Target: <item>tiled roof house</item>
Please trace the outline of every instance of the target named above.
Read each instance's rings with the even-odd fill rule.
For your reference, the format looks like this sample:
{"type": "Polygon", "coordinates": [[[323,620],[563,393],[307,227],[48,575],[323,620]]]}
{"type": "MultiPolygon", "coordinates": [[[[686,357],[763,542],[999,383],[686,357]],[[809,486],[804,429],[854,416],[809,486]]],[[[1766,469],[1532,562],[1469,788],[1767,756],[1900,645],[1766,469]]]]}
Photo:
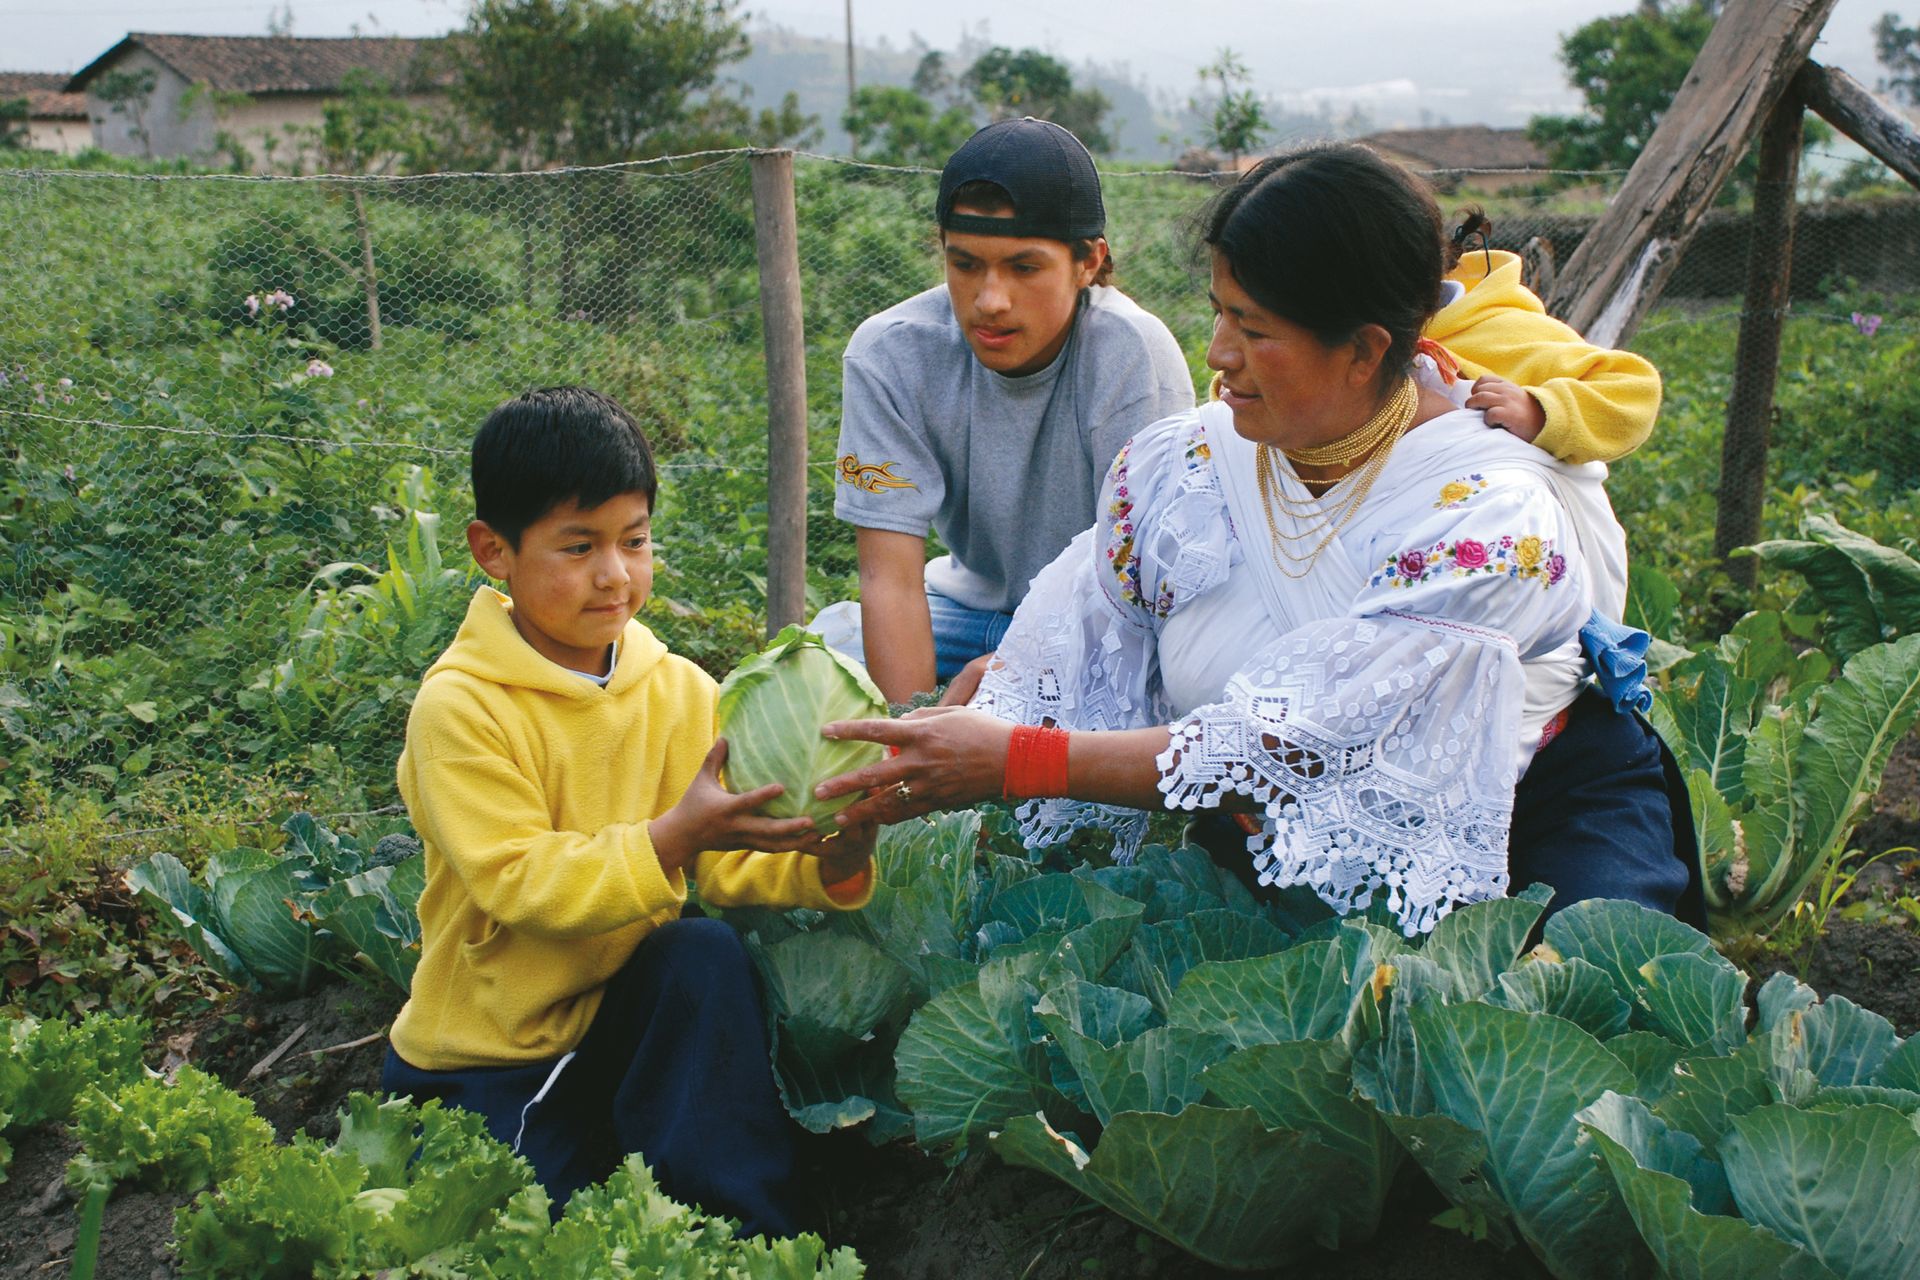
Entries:
{"type": "Polygon", "coordinates": [[[62,73],[0,72],[0,103],[23,100],[27,103],[27,144],[30,148],[68,154],[83,149],[91,140],[84,95],[65,91],[69,76],[62,73]]]}
{"type": "Polygon", "coordinates": [[[1426,170],[1541,170],[1548,167],[1548,155],[1520,129],[1498,129],[1478,124],[1473,125],[1380,131],[1357,140],[1384,155],[1410,167],[1426,170]]]}
{"type": "Polygon", "coordinates": [[[444,42],[436,38],[319,38],[284,36],[207,36],[132,32],[69,79],[66,90],[85,95],[94,144],[116,154],[157,157],[211,155],[219,145],[215,136],[223,131],[254,152],[258,163],[270,149],[287,145],[300,129],[320,124],[323,103],[340,94],[351,72],[362,71],[384,80],[392,90],[417,101],[442,90],[452,77],[446,61],[432,56],[444,42]],[[113,73],[151,71],[155,86],[145,99],[115,105],[99,92],[113,73]],[[214,92],[221,96],[247,95],[244,104],[216,107],[214,92]]]}

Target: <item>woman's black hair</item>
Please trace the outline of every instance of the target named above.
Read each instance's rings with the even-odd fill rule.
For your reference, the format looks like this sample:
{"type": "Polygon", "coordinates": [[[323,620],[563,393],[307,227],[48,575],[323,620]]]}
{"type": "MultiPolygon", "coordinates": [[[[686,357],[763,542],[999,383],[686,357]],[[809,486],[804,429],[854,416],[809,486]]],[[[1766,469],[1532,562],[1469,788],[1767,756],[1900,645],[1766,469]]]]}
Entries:
{"type": "Polygon", "coordinates": [[[1329,346],[1346,343],[1366,324],[1380,325],[1392,337],[1380,371],[1383,386],[1408,372],[1421,331],[1438,307],[1445,260],[1442,214],[1425,184],[1414,175],[1356,144],[1321,144],[1263,160],[1212,202],[1203,215],[1202,243],[1222,257],[1239,286],[1264,309],[1305,328],[1329,346]]]}
{"type": "Polygon", "coordinates": [[[576,385],[533,390],[497,406],[482,424],[472,444],[471,472],[476,515],[517,550],[526,528],[569,499],[587,511],[620,494],[638,492],[646,497],[650,514],[656,512],[657,476],[651,450],[640,426],[624,408],[606,394],[576,385]]]}

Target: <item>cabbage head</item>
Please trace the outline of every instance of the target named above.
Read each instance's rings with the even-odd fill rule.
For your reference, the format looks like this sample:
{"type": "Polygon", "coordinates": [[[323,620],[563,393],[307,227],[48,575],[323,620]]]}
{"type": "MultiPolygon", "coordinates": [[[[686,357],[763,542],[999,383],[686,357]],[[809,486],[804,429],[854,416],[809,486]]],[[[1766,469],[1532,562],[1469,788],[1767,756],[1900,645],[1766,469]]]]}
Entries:
{"type": "Polygon", "coordinates": [[[859,792],[827,802],[814,798],[812,789],[821,781],[882,759],[885,749],[879,743],[829,740],[820,736],[821,726],[837,720],[887,718],[887,702],[860,664],[829,648],[820,637],[798,625],[789,625],[761,652],[740,664],[722,683],[718,697],[718,728],[730,745],[723,778],[729,789],[740,794],[778,781],[786,790],[760,809],[766,816],[778,818],[809,816],[818,822],[859,799],[859,792]]]}

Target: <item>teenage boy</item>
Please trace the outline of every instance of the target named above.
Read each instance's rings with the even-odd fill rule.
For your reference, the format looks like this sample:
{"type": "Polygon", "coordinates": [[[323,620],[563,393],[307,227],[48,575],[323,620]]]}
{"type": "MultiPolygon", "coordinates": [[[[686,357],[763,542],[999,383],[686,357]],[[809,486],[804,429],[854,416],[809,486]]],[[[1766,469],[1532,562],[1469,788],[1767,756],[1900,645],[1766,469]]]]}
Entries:
{"type": "Polygon", "coordinates": [[[812,625],[830,644],[865,662],[878,687],[895,702],[951,679],[968,661],[994,650],[1033,576],[1093,522],[1101,482],[1118,449],[1142,427],[1195,404],[1191,373],[1167,326],[1108,284],[1112,272],[1099,179],[1090,155],[1070,131],[1027,117],[984,126],[954,153],[943,170],[936,207],[947,282],[865,320],[846,347],[836,514],[856,527],[861,599],[828,606],[812,625]],[[949,553],[928,563],[926,537],[931,527],[949,553]]]}
{"type": "Polygon", "coordinates": [[[409,718],[397,779],[426,856],[421,959],[384,1063],[383,1089],[478,1111],[493,1134],[527,1158],[558,1209],[577,1188],[606,1178],[626,1154],[640,1152],[675,1198],[743,1219],[749,1232],[792,1234],[794,1138],[772,1078],[765,1021],[749,958],[732,929],[715,919],[679,919],[691,875],[707,904],[855,909],[871,896],[873,829],[824,840],[806,818],[774,820],[755,813],[780,787],[733,795],[718,780],[727,746],[715,740],[716,683],[633,619],[650,592],[657,473],[640,427],[615,401],[590,389],[562,387],[528,393],[494,410],[471,449],[476,516],[467,533],[474,559],[511,594],[480,587],[453,642],[426,673],[409,718]]]}

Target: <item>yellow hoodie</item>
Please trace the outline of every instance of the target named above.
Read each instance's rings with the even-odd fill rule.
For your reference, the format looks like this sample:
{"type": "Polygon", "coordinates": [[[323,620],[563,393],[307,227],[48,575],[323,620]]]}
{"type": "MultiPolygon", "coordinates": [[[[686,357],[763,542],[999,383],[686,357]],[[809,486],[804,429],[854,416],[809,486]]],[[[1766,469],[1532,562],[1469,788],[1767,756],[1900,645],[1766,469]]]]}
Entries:
{"type": "Polygon", "coordinates": [[[1592,347],[1572,328],[1547,314],[1540,300],[1521,283],[1521,260],[1513,253],[1469,251],[1449,278],[1466,287],[1466,294],[1436,314],[1424,332],[1456,356],[1469,379],[1488,372],[1531,390],[1545,409],[1545,425],[1533,444],[1554,456],[1575,463],[1616,460],[1640,446],[1650,434],[1662,398],[1659,374],[1648,361],[1632,353],[1592,347]]]}
{"type": "MultiPolygon", "coordinates": [[[[687,896],[683,875],[662,872],[646,824],[680,800],[715,739],[716,682],[632,620],[625,626],[611,680],[603,687],[538,655],[515,631],[509,598],[487,586],[478,590],[456,639],[428,671],[410,714],[398,783],[425,850],[426,884],[419,904],[423,950],[410,995],[392,1030],[392,1046],[410,1065],[431,1071],[537,1062],[570,1052],[585,1036],[607,982],[648,932],[678,916],[687,896]]],[[[872,888],[838,903],[822,889],[817,860],[800,854],[702,852],[693,867],[704,900],[717,905],[807,906],[828,911],[863,906],[872,888]]]]}

